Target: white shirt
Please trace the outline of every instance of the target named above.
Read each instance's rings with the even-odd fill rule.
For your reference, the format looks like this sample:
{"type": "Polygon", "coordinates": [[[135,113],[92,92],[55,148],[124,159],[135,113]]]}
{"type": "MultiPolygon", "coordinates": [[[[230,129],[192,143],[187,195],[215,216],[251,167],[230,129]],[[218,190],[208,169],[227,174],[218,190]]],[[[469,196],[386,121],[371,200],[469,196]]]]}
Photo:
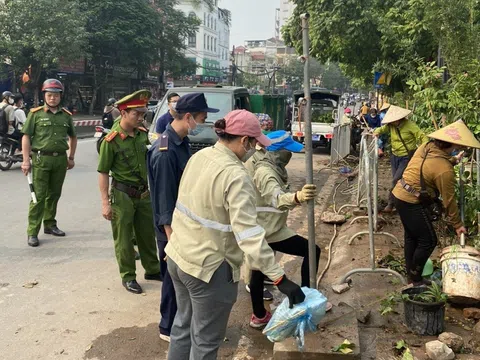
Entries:
{"type": "Polygon", "coordinates": [[[26,116],[25,111],[21,108],[14,106],[14,114],[15,128],[20,131],[22,130],[23,126],[26,121],[26,116]]]}

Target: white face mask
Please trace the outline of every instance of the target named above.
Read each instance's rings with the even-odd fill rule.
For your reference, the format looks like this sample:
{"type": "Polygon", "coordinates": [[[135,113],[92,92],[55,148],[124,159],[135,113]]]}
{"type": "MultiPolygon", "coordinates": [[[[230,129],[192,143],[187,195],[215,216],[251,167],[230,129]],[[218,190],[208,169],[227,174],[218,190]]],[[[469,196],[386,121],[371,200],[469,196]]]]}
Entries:
{"type": "Polygon", "coordinates": [[[250,147],[250,148],[248,151],[246,148],[242,143],[242,145],[245,151],[245,154],[241,159],[242,162],[245,162],[254,155],[256,151],[255,147],[250,147]]]}
{"type": "Polygon", "coordinates": [[[14,99],[10,97],[8,99],[8,103],[11,105],[15,104],[14,103],[14,99]]]}

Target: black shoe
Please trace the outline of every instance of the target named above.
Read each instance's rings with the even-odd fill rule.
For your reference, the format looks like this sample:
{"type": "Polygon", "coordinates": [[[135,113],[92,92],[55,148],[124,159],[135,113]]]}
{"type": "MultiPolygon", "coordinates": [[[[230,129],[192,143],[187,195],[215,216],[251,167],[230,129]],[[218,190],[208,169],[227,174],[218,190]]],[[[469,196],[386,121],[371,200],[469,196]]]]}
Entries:
{"type": "Polygon", "coordinates": [[[39,240],[37,236],[28,236],[28,245],[32,247],[36,247],[39,246],[39,240]]]}
{"type": "Polygon", "coordinates": [[[62,237],[66,235],[65,232],[62,231],[55,225],[49,228],[44,228],[44,233],[46,234],[50,234],[56,236],[62,237]]]}
{"type": "Polygon", "coordinates": [[[122,281],[123,286],[125,287],[127,291],[137,294],[141,294],[143,291],[140,285],[138,284],[136,280],[131,280],[133,281],[125,281],[127,282],[122,281]]]}
{"type": "Polygon", "coordinates": [[[144,280],[152,280],[159,281],[163,281],[163,277],[162,277],[161,273],[157,273],[159,274],[145,274],[144,278],[146,279],[144,280]]]}

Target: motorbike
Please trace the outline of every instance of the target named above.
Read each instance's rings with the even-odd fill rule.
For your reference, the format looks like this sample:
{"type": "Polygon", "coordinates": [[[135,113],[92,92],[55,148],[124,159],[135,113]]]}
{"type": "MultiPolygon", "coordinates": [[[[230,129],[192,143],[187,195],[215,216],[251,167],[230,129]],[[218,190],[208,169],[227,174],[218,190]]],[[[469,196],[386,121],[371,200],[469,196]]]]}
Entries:
{"type": "Polygon", "coordinates": [[[0,168],[3,172],[9,170],[14,163],[21,162],[23,161],[23,155],[20,153],[16,154],[16,151],[22,147],[18,140],[12,138],[7,135],[0,135],[0,168]]]}
{"type": "Polygon", "coordinates": [[[103,126],[97,126],[95,127],[95,131],[94,138],[98,139],[97,140],[96,145],[97,153],[100,153],[100,150],[101,144],[105,137],[105,136],[112,130],[103,126]]]}

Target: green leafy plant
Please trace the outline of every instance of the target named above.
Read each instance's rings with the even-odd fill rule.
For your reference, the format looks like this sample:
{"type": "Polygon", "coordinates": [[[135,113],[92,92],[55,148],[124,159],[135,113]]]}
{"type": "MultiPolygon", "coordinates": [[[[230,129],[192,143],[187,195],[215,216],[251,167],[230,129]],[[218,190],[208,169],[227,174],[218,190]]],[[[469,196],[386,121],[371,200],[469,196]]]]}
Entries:
{"type": "Polygon", "coordinates": [[[396,308],[397,304],[401,302],[404,298],[404,297],[405,296],[398,292],[393,292],[388,294],[385,298],[381,300],[380,305],[380,314],[383,316],[387,315],[391,313],[397,313],[396,308]]]}
{"type": "Polygon", "coordinates": [[[433,283],[428,287],[426,291],[419,294],[414,295],[411,299],[417,301],[425,303],[438,303],[443,302],[443,303],[447,301],[448,297],[442,290],[440,286],[435,282],[431,282],[433,283]]]}
{"type": "Polygon", "coordinates": [[[352,353],[354,348],[355,348],[355,344],[351,343],[349,340],[345,339],[342,344],[339,345],[333,348],[332,347],[332,352],[339,352],[343,354],[347,354],[352,353]]]}

